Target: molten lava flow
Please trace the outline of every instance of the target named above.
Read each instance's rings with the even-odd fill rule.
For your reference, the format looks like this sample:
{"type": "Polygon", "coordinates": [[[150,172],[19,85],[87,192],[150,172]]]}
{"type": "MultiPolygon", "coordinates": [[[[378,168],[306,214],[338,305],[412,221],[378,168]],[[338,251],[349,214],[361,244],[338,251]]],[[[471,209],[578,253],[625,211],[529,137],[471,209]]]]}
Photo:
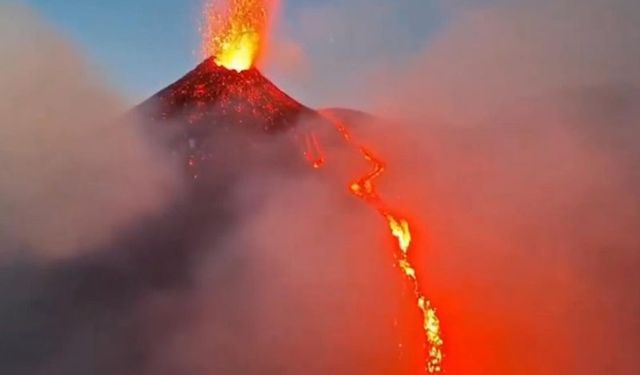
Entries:
{"type": "MultiPolygon", "coordinates": [[[[367,148],[356,144],[351,134],[344,123],[330,113],[322,113],[325,117],[333,123],[346,141],[351,145],[357,147],[363,158],[373,166],[372,170],[368,173],[352,182],[349,186],[350,191],[357,197],[361,199],[375,209],[386,221],[391,234],[397,241],[397,263],[403,273],[411,282],[417,306],[421,313],[423,320],[422,325],[428,349],[425,369],[430,373],[438,373],[442,371],[443,354],[442,350],[443,342],[440,331],[440,323],[435,310],[431,303],[422,292],[416,269],[412,264],[409,258],[409,253],[412,243],[412,236],[409,221],[398,214],[377,194],[375,181],[385,170],[386,166],[382,160],[375,156],[373,152],[367,148]]],[[[319,150],[318,142],[312,134],[316,146],[319,150]]],[[[314,168],[320,167],[313,163],[314,168]]],[[[312,162],[312,158],[307,158],[312,162]]]]}
{"type": "Polygon", "coordinates": [[[315,134],[312,133],[305,136],[305,149],[304,154],[307,159],[314,168],[317,169],[321,168],[325,164],[325,159],[323,151],[321,146],[315,134]]]}
{"type": "Polygon", "coordinates": [[[205,57],[214,56],[217,64],[226,68],[238,71],[251,69],[262,50],[268,23],[266,0],[230,0],[228,10],[223,12],[214,7],[212,3],[208,3],[205,12],[205,23],[203,39],[203,49],[205,57]]]}

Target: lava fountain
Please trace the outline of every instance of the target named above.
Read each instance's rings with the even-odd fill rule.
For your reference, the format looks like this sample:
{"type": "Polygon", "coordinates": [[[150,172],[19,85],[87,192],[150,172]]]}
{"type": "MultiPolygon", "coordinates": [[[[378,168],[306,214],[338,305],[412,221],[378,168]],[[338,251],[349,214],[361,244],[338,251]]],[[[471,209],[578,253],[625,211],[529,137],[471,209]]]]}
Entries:
{"type": "Polygon", "coordinates": [[[230,70],[243,71],[251,68],[259,58],[264,47],[269,21],[269,15],[275,4],[273,0],[230,0],[226,9],[222,9],[209,0],[205,8],[202,49],[206,59],[213,55],[217,64],[230,70]]]}

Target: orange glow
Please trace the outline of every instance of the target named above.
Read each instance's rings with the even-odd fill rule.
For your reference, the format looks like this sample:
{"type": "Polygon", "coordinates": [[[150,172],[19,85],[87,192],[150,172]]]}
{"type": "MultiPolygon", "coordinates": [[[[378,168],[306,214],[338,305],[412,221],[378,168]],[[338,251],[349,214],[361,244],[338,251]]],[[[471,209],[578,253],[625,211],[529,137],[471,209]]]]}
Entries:
{"type": "Polygon", "coordinates": [[[332,122],[343,137],[349,144],[357,148],[364,159],[373,166],[371,171],[349,184],[349,189],[352,194],[364,201],[378,212],[386,220],[390,233],[396,239],[396,253],[397,265],[411,284],[416,305],[422,316],[422,325],[427,349],[424,370],[431,374],[441,372],[443,359],[443,340],[441,336],[440,322],[435,309],[422,291],[416,269],[411,262],[409,256],[412,245],[412,235],[409,221],[405,218],[395,214],[396,210],[389,206],[379,195],[376,189],[375,180],[385,172],[386,164],[369,149],[355,143],[351,134],[344,123],[330,113],[322,113],[326,118],[332,122]]]}
{"type": "Polygon", "coordinates": [[[254,65],[264,47],[268,24],[268,6],[273,1],[265,0],[228,0],[228,8],[224,11],[213,5],[212,0],[205,7],[205,23],[203,31],[203,51],[206,57],[214,56],[217,64],[231,70],[241,71],[249,69],[254,65]]]}

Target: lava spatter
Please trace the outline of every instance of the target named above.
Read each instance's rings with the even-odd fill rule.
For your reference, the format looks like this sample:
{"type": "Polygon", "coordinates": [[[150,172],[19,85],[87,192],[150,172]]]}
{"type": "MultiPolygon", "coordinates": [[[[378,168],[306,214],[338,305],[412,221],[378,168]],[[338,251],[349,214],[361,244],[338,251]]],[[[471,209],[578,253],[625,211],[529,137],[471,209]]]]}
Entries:
{"type": "Polygon", "coordinates": [[[204,13],[203,46],[204,58],[213,56],[217,64],[231,70],[242,71],[252,68],[262,52],[268,31],[269,11],[274,5],[272,0],[230,0],[226,11],[215,6],[211,1],[207,3],[204,13]]]}

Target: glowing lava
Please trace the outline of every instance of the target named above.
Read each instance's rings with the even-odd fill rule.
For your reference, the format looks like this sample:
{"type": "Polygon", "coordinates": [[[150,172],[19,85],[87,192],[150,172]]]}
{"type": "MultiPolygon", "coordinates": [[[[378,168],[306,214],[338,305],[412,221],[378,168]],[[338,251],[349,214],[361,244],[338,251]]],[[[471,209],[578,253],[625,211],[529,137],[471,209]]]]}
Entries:
{"type": "Polygon", "coordinates": [[[217,64],[231,70],[241,71],[249,69],[254,65],[263,49],[268,26],[267,3],[271,0],[230,0],[226,11],[222,11],[209,2],[205,9],[205,25],[203,31],[203,50],[205,57],[214,56],[217,64]]]}
{"type": "MultiPolygon", "coordinates": [[[[364,201],[377,211],[386,221],[391,234],[397,241],[397,264],[407,279],[411,282],[415,299],[423,319],[422,325],[428,350],[425,367],[429,373],[438,373],[442,371],[443,353],[442,349],[443,343],[440,330],[440,322],[435,309],[422,291],[416,269],[412,264],[409,258],[409,253],[412,243],[412,236],[409,221],[398,214],[381,198],[376,189],[375,181],[386,169],[385,163],[367,148],[357,144],[344,123],[330,113],[326,112],[322,114],[334,124],[347,142],[358,149],[364,159],[372,165],[372,170],[368,173],[352,182],[349,186],[351,193],[364,201]]],[[[312,164],[316,168],[320,168],[316,164],[312,164]]]]}
{"type": "Polygon", "coordinates": [[[315,134],[312,133],[305,136],[305,149],[304,154],[307,159],[314,169],[318,169],[322,167],[325,163],[325,159],[323,151],[319,141],[315,134]]]}

